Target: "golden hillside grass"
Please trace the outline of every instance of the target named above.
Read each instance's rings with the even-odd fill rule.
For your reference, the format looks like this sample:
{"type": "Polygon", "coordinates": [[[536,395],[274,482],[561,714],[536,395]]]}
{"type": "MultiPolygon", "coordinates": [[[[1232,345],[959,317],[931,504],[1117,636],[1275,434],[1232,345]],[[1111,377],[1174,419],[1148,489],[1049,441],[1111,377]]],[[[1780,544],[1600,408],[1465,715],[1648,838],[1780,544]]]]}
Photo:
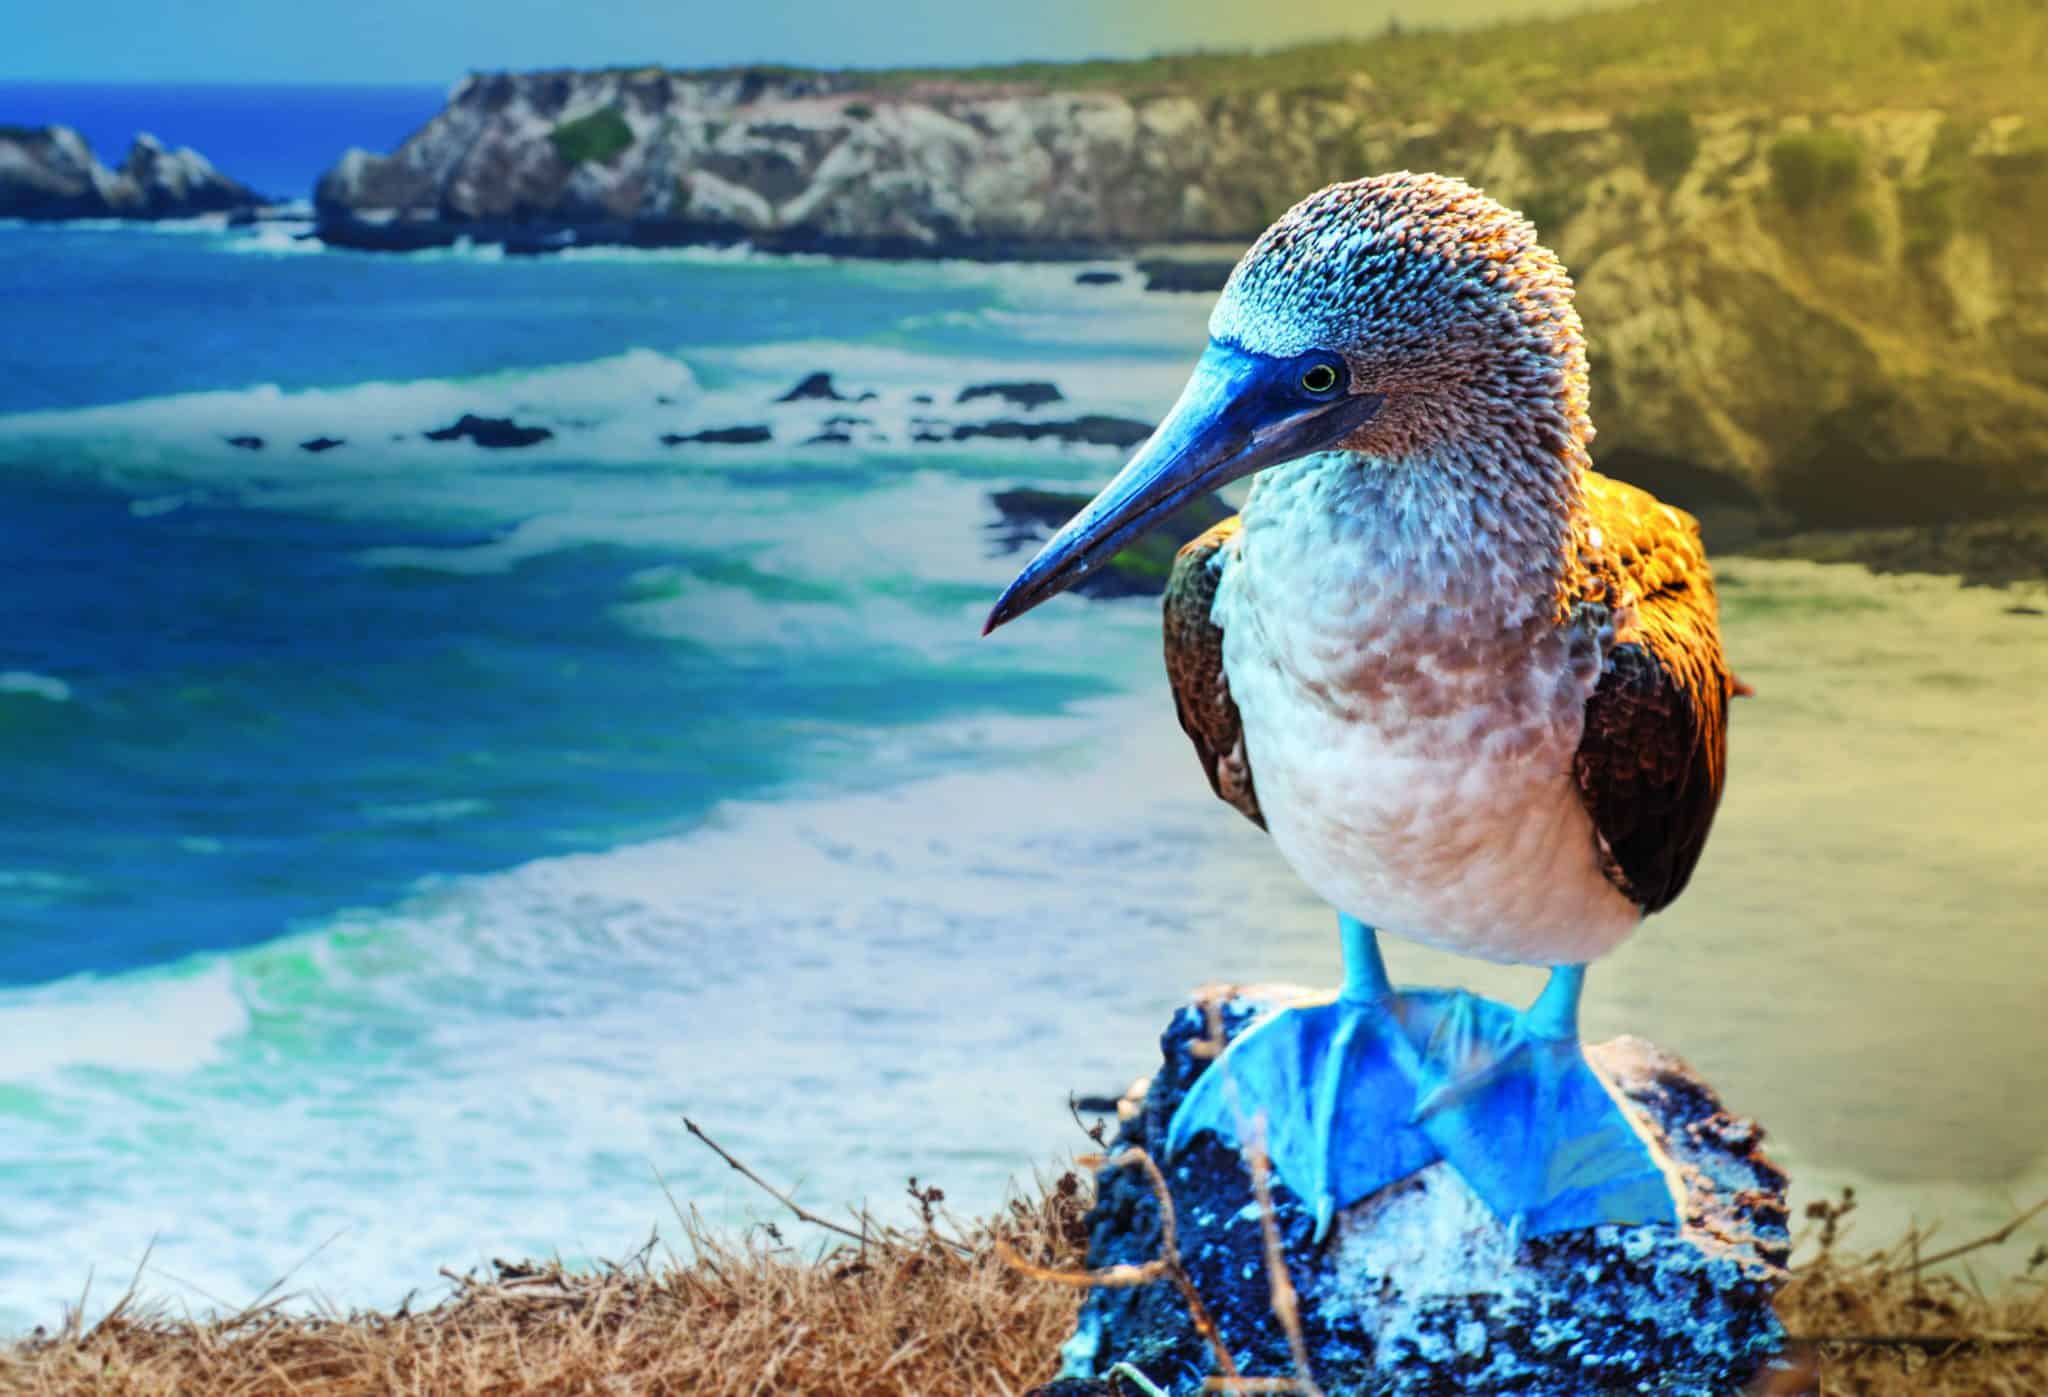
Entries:
{"type": "Polygon", "coordinates": [[[1023,63],[968,69],[907,69],[871,75],[880,87],[933,81],[1002,82],[1049,89],[1097,87],[1136,93],[1175,92],[1203,97],[1268,92],[1317,92],[1356,98],[1347,81],[1362,74],[1373,83],[1367,102],[1383,112],[1408,116],[1545,114],[1560,109],[1618,111],[1675,104],[1695,112],[1749,106],[1780,112],[1819,112],[1871,106],[1931,106],[1984,116],[2010,111],[2040,115],[2048,96],[2039,74],[2048,57],[2048,9],[2034,0],[1857,0],[1852,12],[1821,0],[1649,0],[1643,3],[1460,29],[1396,28],[1368,37],[1338,37],[1256,53],[1221,51],[1184,53],[1134,60],[1023,63]]]}
{"type": "MultiPolygon", "coordinates": [[[[391,1394],[478,1397],[508,1394],[815,1394],[820,1397],[1017,1397],[1054,1376],[1057,1346],[1071,1330],[1082,1291],[1031,1276],[1015,1264],[1072,1273],[1084,1265],[1091,1183],[1071,1171],[1039,1185],[991,1218],[962,1224],[945,1214],[938,1191],[911,1189],[924,1215],[918,1228],[888,1228],[863,1215],[852,1228],[797,1211],[842,1235],[824,1252],[799,1250],[772,1224],[737,1238],[709,1230],[693,1210],[681,1214],[681,1250],[654,1262],[654,1243],[628,1263],[590,1273],[498,1262],[493,1275],[454,1277],[454,1294],[423,1312],[286,1314],[281,1299],[227,1318],[194,1322],[130,1295],[90,1328],[72,1313],[57,1331],[0,1352],[0,1392],[36,1397],[78,1394],[351,1397],[391,1394]]],[[[1919,1233],[1880,1253],[1849,1253],[1840,1225],[1854,1198],[1809,1210],[1812,1223],[1777,1307],[1796,1343],[1787,1369],[1759,1393],[1814,1393],[1814,1374],[1824,1372],[1826,1393],[1879,1397],[2031,1397],[2048,1391],[2048,1248],[2012,1238],[2048,1207],[2045,1201],[1996,1234],[1937,1252],[1919,1233]],[[1987,1288],[1949,1266],[1994,1257],[2004,1279],[1987,1288]]]]}

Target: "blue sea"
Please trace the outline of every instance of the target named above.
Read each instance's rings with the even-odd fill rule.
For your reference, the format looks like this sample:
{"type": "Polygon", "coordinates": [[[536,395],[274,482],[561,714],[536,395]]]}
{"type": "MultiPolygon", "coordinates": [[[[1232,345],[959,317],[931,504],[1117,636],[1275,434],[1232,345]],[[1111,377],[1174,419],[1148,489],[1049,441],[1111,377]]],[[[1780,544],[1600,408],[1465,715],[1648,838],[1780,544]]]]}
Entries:
{"type": "MultiPolygon", "coordinates": [[[[1333,925],[1253,828],[1210,797],[1164,695],[1153,602],[1064,599],[986,641],[978,622],[1019,559],[1000,550],[989,492],[1021,484],[1093,489],[1120,463],[1104,448],[911,441],[918,420],[996,416],[959,392],[987,380],[1051,380],[1069,400],[1034,412],[1157,416],[1202,345],[1205,299],[1073,284],[1073,269],[591,250],[535,262],[481,247],[397,257],[323,251],[283,226],[0,227],[0,548],[9,621],[0,643],[0,1335],[54,1322],[94,1279],[87,1311],[103,1311],[138,1268],[144,1292],[196,1310],[243,1305],[284,1275],[295,1304],[386,1305],[492,1256],[623,1257],[676,1221],[664,1190],[732,1227],[776,1213],[683,1130],[684,1114],[812,1207],[896,1209],[912,1173],[972,1213],[1089,1142],[1068,1116],[1066,1093],[1114,1091],[1152,1066],[1158,1029],[1189,987],[1210,979],[1333,981],[1333,925]],[[470,412],[549,429],[551,440],[515,450],[423,438],[470,412]],[[761,423],[762,445],[661,444],[662,435],[761,423]],[[777,403],[815,370],[858,401],[777,403]]],[[[1723,559],[1728,644],[1759,695],[1737,711],[1729,801],[1692,892],[1592,974],[1589,1031],[1645,1033],[1688,1057],[1765,1126],[1805,1198],[1853,1182],[1873,1245],[1913,1215],[1963,1232],[2048,1189],[2048,1137],[2025,1104],[2048,1094],[2038,950],[2048,823],[2037,789],[2048,622],[2010,610],[2026,596],[1844,567],[1723,559]]],[[[1393,944],[1396,977],[1526,997],[1536,977],[1393,944]]]]}

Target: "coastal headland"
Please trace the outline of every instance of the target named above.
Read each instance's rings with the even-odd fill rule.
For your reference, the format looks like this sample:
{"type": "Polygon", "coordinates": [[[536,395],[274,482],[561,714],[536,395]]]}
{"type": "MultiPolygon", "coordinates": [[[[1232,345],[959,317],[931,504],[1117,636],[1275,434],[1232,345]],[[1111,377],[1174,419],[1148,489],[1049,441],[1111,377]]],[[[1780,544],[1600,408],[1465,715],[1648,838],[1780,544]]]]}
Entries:
{"type": "Polygon", "coordinates": [[[336,246],[404,251],[468,240],[537,255],[583,244],[745,243],[759,250],[858,256],[1042,260],[1138,256],[1150,287],[1212,292],[1247,240],[1302,193],[1375,170],[1452,171],[1527,214],[1572,270],[1592,345],[1597,464],[1698,512],[1717,548],[1743,547],[1761,533],[1958,523],[2048,509],[2048,295],[2033,248],[2048,207],[2048,121],[2021,70],[2040,20],[2021,3],[1977,6],[1945,63],[1916,58],[1917,11],[1889,4],[1852,43],[1750,0],[1706,15],[1672,3],[1460,33],[1403,33],[1282,53],[940,72],[619,69],[471,75],[439,114],[389,155],[351,149],[318,182],[317,235],[336,246]]]}

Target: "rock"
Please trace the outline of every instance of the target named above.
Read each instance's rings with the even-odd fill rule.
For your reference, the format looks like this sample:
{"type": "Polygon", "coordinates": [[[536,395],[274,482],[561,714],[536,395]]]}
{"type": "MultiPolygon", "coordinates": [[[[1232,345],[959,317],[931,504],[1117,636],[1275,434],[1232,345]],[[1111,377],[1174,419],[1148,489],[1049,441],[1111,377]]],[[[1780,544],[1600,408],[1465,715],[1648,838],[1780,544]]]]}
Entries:
{"type": "Polygon", "coordinates": [[[465,413],[453,425],[423,433],[427,440],[441,442],[467,438],[480,447],[497,449],[527,447],[551,439],[555,433],[546,428],[521,426],[509,419],[484,417],[465,413]]]}
{"type": "Polygon", "coordinates": [[[1097,286],[1120,284],[1123,280],[1123,275],[1119,272],[1103,270],[1091,270],[1078,273],[1075,278],[1076,285],[1097,286]]]}
{"type": "Polygon", "coordinates": [[[921,392],[913,395],[910,401],[914,404],[921,405],[931,405],[934,401],[933,395],[921,392]]]}
{"type": "Polygon", "coordinates": [[[805,445],[826,444],[852,444],[853,438],[850,433],[840,430],[825,430],[805,439],[801,444],[805,445]]]}
{"type": "Polygon", "coordinates": [[[808,375],[785,394],[774,400],[779,403],[813,400],[853,401],[837,390],[829,373],[815,372],[808,375]]]}
{"type": "MultiPolygon", "coordinates": [[[[1232,511],[1213,495],[1201,495],[1188,502],[1071,589],[1081,595],[1102,598],[1161,594],[1178,548],[1230,515],[1232,511]]],[[[1001,553],[1014,553],[1043,542],[1093,498],[1087,494],[1020,487],[990,495],[999,517],[987,527],[992,541],[1001,553]]]]}
{"type": "Polygon", "coordinates": [[[224,438],[227,444],[238,449],[251,450],[260,450],[264,448],[265,442],[261,436],[251,435],[235,435],[224,438]]]}
{"type": "MultiPolygon", "coordinates": [[[[1327,1392],[1573,1397],[1592,1392],[1654,1391],[1674,1397],[1730,1397],[1780,1349],[1785,1338],[1770,1305],[1789,1247],[1784,1175],[1760,1153],[1761,1130],[1725,1112],[1713,1092],[1678,1059],[1639,1039],[1623,1038],[1589,1048],[1588,1057],[1673,1156],[1688,1192],[1686,1229],[1608,1226],[1526,1240],[1514,1238],[1442,1161],[1340,1212],[1328,1242],[1315,1245],[1313,1214],[1276,1178],[1270,1192],[1314,1376],[1327,1392]]],[[[1163,1164],[1178,1223],[1180,1259],[1245,1376],[1283,1377],[1293,1372],[1286,1336],[1272,1315],[1259,1210],[1240,1156],[1203,1134],[1171,1161],[1164,1158],[1165,1129],[1181,1097],[1211,1062],[1190,1049],[1207,1034],[1206,1003],[1216,1005],[1225,1036],[1233,1038],[1275,1006],[1307,998],[1309,992],[1273,986],[1250,993],[1219,986],[1176,1014],[1161,1040],[1164,1063],[1119,1109],[1123,1122],[1113,1150],[1142,1147],[1163,1164]]],[[[1198,1391],[1213,1362],[1171,1281],[1090,1292],[1067,1348],[1068,1376],[1099,1376],[1126,1360],[1178,1397],[1198,1391]]],[[[1154,1192],[1139,1169],[1105,1169],[1099,1176],[1087,1265],[1142,1264],[1159,1252],[1159,1211],[1154,1192]]]]}
{"type": "Polygon", "coordinates": [[[691,434],[665,434],[660,437],[661,444],[668,446],[690,443],[715,444],[757,444],[772,440],[772,431],[765,425],[755,424],[702,430],[691,434]]]}
{"type": "Polygon", "coordinates": [[[345,444],[345,439],[339,439],[322,436],[299,442],[300,448],[310,453],[318,454],[335,448],[345,444]]]}
{"type": "Polygon", "coordinates": [[[1003,419],[977,424],[958,424],[951,429],[952,440],[986,439],[1037,441],[1048,437],[1072,444],[1103,445],[1130,448],[1147,439],[1153,430],[1150,425],[1130,419],[1090,414],[1069,420],[1027,422],[1003,419]]]}
{"type": "Polygon", "coordinates": [[[993,397],[1027,409],[1065,400],[1058,386],[1048,382],[1031,381],[1026,382],[1002,382],[974,385],[963,388],[955,400],[956,404],[965,404],[982,398],[993,397]]]}
{"type": "Polygon", "coordinates": [[[1157,292],[1220,292],[1236,264],[1234,259],[1148,259],[1137,263],[1137,270],[1145,279],[1145,290],[1157,292]]]}
{"type": "Polygon", "coordinates": [[[267,201],[253,191],[218,172],[205,157],[189,147],[167,150],[152,134],[137,134],[116,178],[134,184],[140,207],[122,216],[145,218],[186,217],[205,212],[249,211],[267,201]]]}
{"type": "Polygon", "coordinates": [[[72,128],[0,126],[0,217],[32,219],[114,218],[146,220],[225,212],[250,213],[267,202],[263,196],[217,171],[203,156],[187,147],[169,151],[148,133],[137,135],[119,169],[110,171],[96,160],[84,139],[72,128]]]}
{"type": "Polygon", "coordinates": [[[1884,529],[1817,531],[1767,539],[1746,550],[1756,556],[1799,558],[1822,562],[1857,563],[1879,573],[1917,572],[1956,575],[1967,585],[2001,586],[2017,582],[2048,578],[2048,511],[2016,514],[1999,519],[1884,529]]]}

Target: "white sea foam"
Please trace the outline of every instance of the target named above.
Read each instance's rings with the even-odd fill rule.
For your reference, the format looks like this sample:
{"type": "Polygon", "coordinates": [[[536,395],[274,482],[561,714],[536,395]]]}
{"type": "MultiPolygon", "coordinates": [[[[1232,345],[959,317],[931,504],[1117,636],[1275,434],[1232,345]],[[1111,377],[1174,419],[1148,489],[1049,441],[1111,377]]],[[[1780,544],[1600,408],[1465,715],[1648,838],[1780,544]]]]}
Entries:
{"type": "Polygon", "coordinates": [[[215,961],[196,971],[151,972],[109,981],[86,976],[25,990],[0,990],[0,1082],[22,1083],[65,1070],[88,1067],[166,1075],[188,1074],[217,1061],[223,1044],[248,1028],[249,1018],[228,965],[215,961]]]}
{"type": "Polygon", "coordinates": [[[467,441],[427,442],[419,434],[450,425],[464,413],[515,418],[524,424],[550,426],[563,436],[527,450],[544,458],[559,455],[573,433],[579,455],[594,445],[602,452],[606,429],[631,432],[631,456],[643,458],[658,450],[646,429],[660,396],[684,403],[698,392],[690,368],[678,359],[642,347],[594,361],[461,379],[431,379],[285,391],[275,385],[181,394],[112,405],[0,416],[0,448],[46,469],[70,468],[226,482],[290,475],[298,478],[374,474],[405,469],[469,472],[482,460],[506,461],[467,441]],[[318,455],[299,450],[297,443],[320,436],[342,439],[347,445],[318,455]],[[264,450],[238,451],[224,441],[235,434],[262,437],[264,450]]]}
{"type": "Polygon", "coordinates": [[[441,824],[462,821],[490,810],[490,803],[484,799],[451,797],[424,801],[372,804],[362,807],[365,817],[376,822],[390,824],[441,824]]]}
{"type": "Polygon", "coordinates": [[[224,251],[242,255],[271,256],[298,256],[319,255],[328,249],[317,239],[306,236],[308,226],[297,221],[279,222],[259,222],[224,242],[224,251]]]}
{"type": "Polygon", "coordinates": [[[9,670],[0,672],[0,694],[20,694],[59,704],[68,703],[72,697],[72,687],[63,679],[30,671],[9,670]]]}

